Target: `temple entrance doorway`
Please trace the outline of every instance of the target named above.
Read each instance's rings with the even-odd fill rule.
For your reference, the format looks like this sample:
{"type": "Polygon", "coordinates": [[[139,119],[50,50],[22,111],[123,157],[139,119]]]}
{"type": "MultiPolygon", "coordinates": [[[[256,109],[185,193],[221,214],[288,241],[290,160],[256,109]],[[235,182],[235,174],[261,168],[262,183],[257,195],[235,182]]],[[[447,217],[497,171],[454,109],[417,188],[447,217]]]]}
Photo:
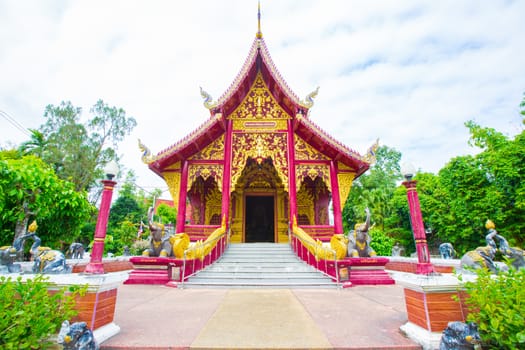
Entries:
{"type": "Polygon", "coordinates": [[[247,195],[245,198],[245,242],[275,242],[275,204],[274,195],[247,195]]]}

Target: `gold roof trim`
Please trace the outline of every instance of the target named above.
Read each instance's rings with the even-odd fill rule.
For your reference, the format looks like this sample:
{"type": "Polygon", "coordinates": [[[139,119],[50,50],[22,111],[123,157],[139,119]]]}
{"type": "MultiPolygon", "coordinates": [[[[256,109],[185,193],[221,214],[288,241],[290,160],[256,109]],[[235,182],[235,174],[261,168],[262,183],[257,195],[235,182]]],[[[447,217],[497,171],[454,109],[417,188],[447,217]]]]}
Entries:
{"type": "Polygon", "coordinates": [[[185,137],[176,143],[169,147],[159,152],[155,158],[155,160],[159,160],[186,146],[191,143],[199,136],[203,134],[216,122],[222,120],[222,113],[217,113],[208,119],[196,129],[185,137]]]}
{"type": "Polygon", "coordinates": [[[222,96],[218,99],[217,104],[220,105],[224,104],[235,92],[239,87],[240,84],[245,77],[248,71],[254,63],[258,52],[260,52],[262,59],[266,64],[272,75],[281,87],[285,93],[291,100],[294,104],[300,105],[300,99],[291,89],[284,80],[273,62],[263,38],[262,37],[255,39],[250,49],[248,56],[236,78],[222,96]]]}

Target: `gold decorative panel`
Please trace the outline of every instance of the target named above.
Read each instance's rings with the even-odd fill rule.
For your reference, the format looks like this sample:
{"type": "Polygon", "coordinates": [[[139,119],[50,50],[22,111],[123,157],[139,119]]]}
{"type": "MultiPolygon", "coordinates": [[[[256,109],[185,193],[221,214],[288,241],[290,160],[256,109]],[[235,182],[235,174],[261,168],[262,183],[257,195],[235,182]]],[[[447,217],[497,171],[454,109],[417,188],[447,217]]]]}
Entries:
{"type": "MultiPolygon", "coordinates": [[[[281,119],[285,120],[291,118],[279,105],[270,92],[264,81],[260,72],[259,72],[248,94],[239,106],[228,118],[235,120],[236,119],[241,119],[246,122],[249,121],[258,121],[266,119],[281,119]]],[[[244,130],[245,123],[244,126],[236,130],[244,130]]]]}
{"type": "MultiPolygon", "coordinates": [[[[174,206],[178,211],[178,206],[180,190],[181,173],[177,171],[167,171],[162,173],[163,177],[165,181],[168,186],[170,193],[174,202],[174,206]]],[[[178,164],[179,164],[180,167],[180,161],[178,164]]]]}
{"type": "Polygon", "coordinates": [[[314,223],[315,215],[314,200],[313,196],[303,184],[297,192],[296,196],[297,206],[297,216],[303,220],[307,219],[308,223],[304,222],[301,224],[306,225],[311,225],[314,223]]]}
{"type": "Polygon", "coordinates": [[[246,164],[248,158],[250,157],[260,163],[265,159],[271,158],[274,166],[278,174],[282,181],[286,192],[288,189],[288,171],[287,148],[287,133],[262,133],[258,134],[246,133],[234,133],[233,136],[232,173],[231,185],[236,186],[238,180],[246,164]]]}
{"type": "Polygon", "coordinates": [[[233,121],[233,130],[242,130],[245,132],[265,132],[279,130],[287,130],[287,121],[284,119],[279,119],[268,121],[262,121],[248,120],[238,119],[233,121]]]}
{"type": "Polygon", "coordinates": [[[307,143],[301,138],[295,134],[295,159],[298,160],[331,160],[315,149],[307,143]]]}
{"type": "Polygon", "coordinates": [[[212,224],[216,224],[211,222],[211,220],[218,215],[218,218],[220,218],[222,209],[222,194],[216,186],[214,190],[210,191],[206,197],[205,216],[205,223],[209,225],[212,224]]]}
{"type": "Polygon", "coordinates": [[[339,193],[341,205],[341,207],[344,207],[344,205],[348,196],[352,186],[353,180],[355,177],[355,173],[349,172],[341,172],[337,174],[338,179],[339,193]]]}
{"type": "Polygon", "coordinates": [[[223,166],[219,164],[189,164],[188,174],[187,191],[191,191],[190,190],[195,180],[200,176],[201,176],[205,182],[210,176],[214,178],[220,188],[222,184],[223,172],[223,166]]]}
{"type": "Polygon", "coordinates": [[[219,160],[223,159],[224,155],[224,135],[222,135],[208,146],[193,156],[188,159],[192,160],[219,160]]]}
{"type": "Polygon", "coordinates": [[[330,169],[328,165],[322,164],[300,164],[296,166],[296,187],[298,192],[304,179],[304,178],[309,177],[313,182],[318,176],[322,179],[330,192],[331,192],[330,169]]]}

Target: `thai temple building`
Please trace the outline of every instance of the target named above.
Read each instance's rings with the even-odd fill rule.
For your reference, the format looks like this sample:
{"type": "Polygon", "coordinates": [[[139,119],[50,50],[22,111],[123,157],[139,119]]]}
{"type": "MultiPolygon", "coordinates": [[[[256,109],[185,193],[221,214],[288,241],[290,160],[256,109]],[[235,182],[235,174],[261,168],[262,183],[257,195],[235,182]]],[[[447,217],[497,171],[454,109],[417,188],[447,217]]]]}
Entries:
{"type": "Polygon", "coordinates": [[[205,238],[219,226],[223,217],[230,232],[230,242],[288,242],[288,232],[294,218],[302,229],[314,238],[327,240],[334,234],[343,233],[342,210],[354,180],[366,171],[373,161],[376,144],[363,156],[333,138],[308,118],[317,90],[301,100],[288,86],[273,62],[261,32],[259,11],[258,30],[244,64],[234,81],[218,100],[213,100],[205,91],[200,90],[210,117],[193,132],[155,155],[141,144],[142,158],[149,168],[165,180],[177,210],[176,233],[185,232],[193,239],[205,238]]]}

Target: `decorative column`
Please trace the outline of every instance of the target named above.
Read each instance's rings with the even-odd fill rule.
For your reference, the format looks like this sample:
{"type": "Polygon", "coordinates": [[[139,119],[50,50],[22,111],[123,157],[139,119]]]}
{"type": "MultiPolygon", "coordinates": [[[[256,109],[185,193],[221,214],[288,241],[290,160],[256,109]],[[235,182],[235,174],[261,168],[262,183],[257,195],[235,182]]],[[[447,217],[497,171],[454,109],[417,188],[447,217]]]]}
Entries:
{"type": "Polygon", "coordinates": [[[287,137],[288,149],[288,157],[289,179],[289,200],[290,204],[289,213],[289,227],[291,230],[293,220],[297,213],[296,183],[295,158],[295,148],[293,124],[291,118],[288,122],[288,133],[287,137]]]}
{"type": "Polygon", "coordinates": [[[427,275],[435,273],[434,268],[430,261],[430,257],[422,217],[418,195],[416,187],[417,181],[413,180],[412,179],[414,172],[413,167],[407,166],[407,170],[402,171],[407,181],[402,183],[407,189],[407,198],[409,206],[412,227],[418,259],[416,270],[416,274],[423,274],[427,275]]]}
{"type": "Polygon", "coordinates": [[[226,218],[226,227],[229,228],[229,211],[231,192],[231,168],[232,146],[232,131],[233,125],[231,119],[227,121],[227,126],[224,144],[224,156],[223,173],[222,196],[222,206],[221,210],[222,214],[222,218],[226,218]]]}
{"type": "Polygon", "coordinates": [[[333,160],[330,163],[330,177],[332,193],[333,212],[334,218],[334,234],[342,234],[343,232],[342,214],[342,210],[339,192],[339,186],[337,176],[337,171],[336,166],[333,160]]]}
{"type": "Polygon", "coordinates": [[[188,171],[189,165],[187,160],[183,160],[183,165],[181,171],[181,176],[178,207],[177,215],[176,232],[179,233],[184,232],[185,228],[186,211],[187,191],[188,175],[188,171]]]}
{"type": "Polygon", "coordinates": [[[104,274],[104,269],[102,260],[104,249],[105,240],[113,190],[117,182],[112,180],[118,171],[118,165],[113,162],[109,162],[105,170],[107,179],[103,180],[102,181],[104,187],[102,194],[101,203],[94,235],[94,242],[90,257],[90,262],[86,267],[84,272],[88,274],[104,274]]]}

